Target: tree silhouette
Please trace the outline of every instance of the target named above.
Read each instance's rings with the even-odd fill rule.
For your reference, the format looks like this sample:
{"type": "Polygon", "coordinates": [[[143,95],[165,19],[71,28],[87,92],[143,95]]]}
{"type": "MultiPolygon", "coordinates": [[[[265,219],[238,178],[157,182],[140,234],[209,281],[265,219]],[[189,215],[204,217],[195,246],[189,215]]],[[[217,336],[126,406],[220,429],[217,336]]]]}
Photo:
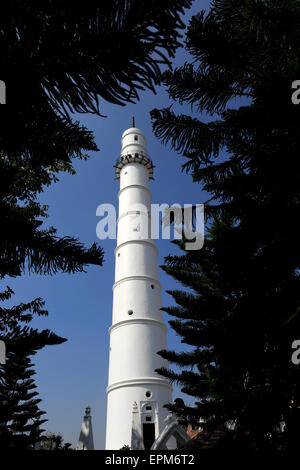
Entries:
{"type": "Polygon", "coordinates": [[[185,286],[185,291],[175,290],[170,292],[177,305],[164,309],[176,319],[169,323],[182,338],[182,342],[192,346],[192,352],[161,351],[162,356],[184,369],[180,373],[160,369],[161,374],[180,383],[184,392],[196,398],[195,407],[176,402],[168,407],[188,420],[196,421],[201,417],[205,421],[201,426],[212,429],[234,423],[236,432],[249,432],[258,448],[296,446],[298,432],[295,423],[299,418],[300,368],[291,362],[292,344],[300,327],[299,306],[300,251],[295,223],[300,213],[299,185],[300,181],[299,149],[300,145],[299,108],[291,102],[291,83],[300,74],[298,25],[300,18],[300,5],[296,2],[266,1],[215,0],[209,13],[202,12],[191,19],[185,43],[194,60],[171,72],[165,72],[164,80],[173,99],[182,103],[190,103],[195,111],[208,113],[213,118],[207,123],[191,116],[177,115],[170,108],[152,111],[153,127],[156,136],[182,154],[186,161],[182,167],[211,195],[205,209],[209,224],[203,250],[196,252],[187,252],[181,256],[167,257],[164,270],[185,286]]]}

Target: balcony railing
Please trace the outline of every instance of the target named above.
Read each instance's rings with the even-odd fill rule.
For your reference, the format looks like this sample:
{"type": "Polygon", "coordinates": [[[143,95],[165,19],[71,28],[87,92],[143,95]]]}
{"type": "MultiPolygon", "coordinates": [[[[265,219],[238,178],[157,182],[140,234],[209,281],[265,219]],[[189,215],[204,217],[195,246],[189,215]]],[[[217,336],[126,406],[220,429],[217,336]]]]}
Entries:
{"type": "Polygon", "coordinates": [[[147,168],[149,173],[149,178],[153,180],[153,170],[154,166],[150,157],[141,152],[135,152],[130,154],[122,155],[118,158],[115,165],[114,166],[116,170],[116,178],[119,179],[120,177],[120,172],[121,170],[126,164],[135,162],[141,164],[147,168]]]}

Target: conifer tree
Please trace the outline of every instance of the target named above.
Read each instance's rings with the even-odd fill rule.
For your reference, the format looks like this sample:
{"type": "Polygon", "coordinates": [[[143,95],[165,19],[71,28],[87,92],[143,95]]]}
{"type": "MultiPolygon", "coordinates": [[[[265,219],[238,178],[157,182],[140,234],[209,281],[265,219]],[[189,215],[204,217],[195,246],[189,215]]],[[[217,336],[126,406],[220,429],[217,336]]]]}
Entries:
{"type": "Polygon", "coordinates": [[[204,427],[213,428],[233,423],[237,432],[251,432],[256,446],[292,446],[297,434],[295,425],[300,409],[300,368],[291,362],[293,341],[299,336],[300,326],[299,310],[300,302],[299,293],[300,251],[295,224],[300,214],[300,176],[299,153],[300,143],[299,108],[292,103],[292,83],[300,73],[299,3],[292,1],[215,0],[209,13],[202,12],[191,19],[185,45],[195,60],[164,76],[171,98],[179,102],[192,104],[194,110],[210,114],[214,117],[207,124],[197,117],[175,114],[170,108],[152,112],[154,134],[165,143],[169,143],[188,160],[183,167],[211,196],[206,206],[209,228],[203,249],[198,252],[190,251],[181,256],[167,257],[164,270],[185,286],[186,291],[170,291],[178,306],[164,309],[177,319],[170,322],[183,341],[193,347],[193,352],[161,351],[161,355],[183,368],[181,373],[164,370],[160,372],[181,384],[185,392],[196,398],[195,406],[186,406],[181,399],[168,407],[189,420],[205,419],[204,427]]]}
{"type": "Polygon", "coordinates": [[[99,98],[122,106],[138,99],[140,90],[147,88],[155,92],[155,86],[161,82],[161,65],[169,65],[179,43],[180,35],[178,31],[184,27],[180,16],[191,4],[190,0],[174,2],[170,0],[157,1],[113,0],[97,2],[87,0],[84,5],[56,0],[47,0],[43,2],[2,2],[0,24],[0,79],[5,82],[7,89],[7,106],[1,108],[0,154],[1,202],[0,213],[3,229],[0,236],[0,271],[10,275],[19,275],[27,260],[31,269],[40,272],[54,272],[58,269],[67,272],[81,271],[89,263],[101,265],[103,258],[102,250],[94,245],[88,250],[72,237],[56,238],[54,229],[43,231],[37,230],[40,225],[39,217],[46,216],[45,208],[38,205],[35,197],[46,186],[57,180],[57,174],[61,171],[75,172],[71,162],[75,158],[87,158],[87,152],[98,150],[91,132],[70,117],[73,112],[88,112],[100,115],[99,98]]]}
{"type": "MultiPolygon", "coordinates": [[[[48,420],[42,418],[45,412],[40,410],[39,405],[41,400],[38,396],[34,379],[35,372],[31,358],[39,350],[48,345],[56,345],[67,341],[48,330],[39,331],[28,326],[34,316],[49,315],[44,308],[44,302],[38,298],[28,303],[23,303],[10,308],[0,307],[0,339],[6,343],[6,363],[0,366],[0,449],[6,449],[17,448],[26,450],[33,448],[34,444],[40,440],[40,435],[44,431],[40,426],[48,420]]],[[[8,287],[0,296],[0,301],[9,300],[14,292],[8,287]]]]}

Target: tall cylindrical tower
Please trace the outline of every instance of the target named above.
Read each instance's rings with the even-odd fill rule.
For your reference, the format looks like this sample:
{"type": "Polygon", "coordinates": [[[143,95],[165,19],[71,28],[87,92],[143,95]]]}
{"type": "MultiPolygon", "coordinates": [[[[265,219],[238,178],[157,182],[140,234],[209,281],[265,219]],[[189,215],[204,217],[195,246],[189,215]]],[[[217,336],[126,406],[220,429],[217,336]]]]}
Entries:
{"type": "Polygon", "coordinates": [[[117,246],[115,250],[115,282],[113,288],[113,316],[110,331],[109,377],[107,391],[107,410],[106,449],[119,449],[124,445],[139,448],[149,448],[164,427],[164,420],[168,413],[163,405],[171,401],[172,388],[170,382],[156,373],[155,369],[167,366],[167,362],[156,354],[158,350],[166,349],[166,330],[161,311],[161,287],[158,277],[157,249],[151,237],[150,223],[151,219],[151,193],[149,189],[149,180],[153,175],[153,165],[147,153],[144,133],[133,125],[123,133],[121,143],[121,154],[116,165],[116,177],[120,180],[117,246]]]}

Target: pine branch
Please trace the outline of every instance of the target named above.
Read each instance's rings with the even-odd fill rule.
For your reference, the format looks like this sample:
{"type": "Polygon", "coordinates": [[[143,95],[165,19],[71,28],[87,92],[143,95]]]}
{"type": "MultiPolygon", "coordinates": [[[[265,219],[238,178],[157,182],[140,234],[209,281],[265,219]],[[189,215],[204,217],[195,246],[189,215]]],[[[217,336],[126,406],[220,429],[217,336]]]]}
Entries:
{"type": "MultiPolygon", "coordinates": [[[[176,49],[180,45],[178,30],[185,28],[179,16],[192,5],[190,0],[181,0],[175,4],[170,0],[164,0],[159,4],[154,0],[143,1],[129,0],[118,0],[103,1],[100,5],[87,0],[84,9],[73,6],[71,11],[56,0],[44,2],[43,5],[26,4],[26,10],[21,4],[12,11],[8,3],[3,11],[3,18],[12,16],[14,20],[15,30],[7,31],[0,22],[0,28],[5,29],[2,41],[4,45],[10,37],[10,46],[17,46],[22,52],[27,63],[26,86],[30,89],[36,88],[42,95],[46,96],[53,108],[67,115],[71,112],[88,112],[100,114],[99,107],[99,96],[112,103],[122,105],[126,102],[133,102],[139,98],[138,91],[147,88],[154,91],[154,86],[161,82],[160,64],[170,65],[168,57],[173,57],[176,49]],[[27,57],[25,45],[28,41],[28,25],[35,18],[35,28],[30,30],[32,44],[36,48],[31,52],[31,57],[27,57]],[[34,65],[41,63],[41,68],[34,65]]],[[[12,79],[15,71],[12,64],[6,72],[12,79]]]]}
{"type": "Polygon", "coordinates": [[[212,157],[216,157],[224,144],[224,138],[221,127],[219,130],[218,123],[208,124],[203,123],[197,119],[189,116],[183,115],[176,116],[174,112],[169,107],[161,110],[153,109],[150,114],[152,122],[152,128],[155,135],[165,144],[169,142],[176,151],[181,153],[186,157],[196,152],[199,159],[205,163],[209,163],[212,157]]]}

